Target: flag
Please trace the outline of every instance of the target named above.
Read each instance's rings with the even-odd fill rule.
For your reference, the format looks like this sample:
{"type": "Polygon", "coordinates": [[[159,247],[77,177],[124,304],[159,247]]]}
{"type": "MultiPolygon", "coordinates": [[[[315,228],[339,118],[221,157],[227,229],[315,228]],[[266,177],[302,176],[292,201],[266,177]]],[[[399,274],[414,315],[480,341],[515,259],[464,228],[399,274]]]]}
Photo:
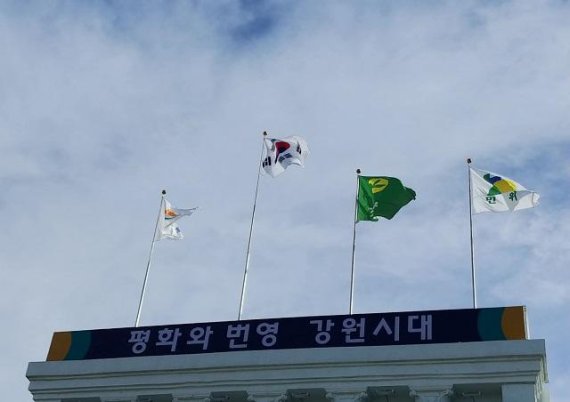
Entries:
{"type": "Polygon", "coordinates": [[[378,221],[378,217],[383,217],[387,219],[392,219],[395,214],[404,206],[416,198],[416,194],[414,190],[403,186],[399,179],[391,177],[385,177],[358,176],[359,186],[357,200],[357,221],[378,221]]]}
{"type": "Polygon", "coordinates": [[[196,208],[188,209],[181,209],[173,207],[169,201],[163,198],[163,203],[157,227],[156,240],[168,239],[175,240],[179,240],[183,238],[183,235],[177,223],[178,220],[184,216],[188,216],[192,214],[196,208]]]}
{"type": "Polygon", "coordinates": [[[282,173],[290,165],[298,165],[303,167],[305,158],[310,153],[306,142],[303,138],[296,136],[291,136],[282,139],[268,138],[264,138],[265,148],[264,158],[262,160],[262,166],[265,172],[271,176],[275,177],[282,173]]]}
{"type": "Polygon", "coordinates": [[[470,168],[472,188],[471,200],[472,200],[473,213],[512,211],[534,207],[538,205],[539,194],[533,191],[528,190],[523,186],[515,181],[506,177],[490,172],[470,168]]]}

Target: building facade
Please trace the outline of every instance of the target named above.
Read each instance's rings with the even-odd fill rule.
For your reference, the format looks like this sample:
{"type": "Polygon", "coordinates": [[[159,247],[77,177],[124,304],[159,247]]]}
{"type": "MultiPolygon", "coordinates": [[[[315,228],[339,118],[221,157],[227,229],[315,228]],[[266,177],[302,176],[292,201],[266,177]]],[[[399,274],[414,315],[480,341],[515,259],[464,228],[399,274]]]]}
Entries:
{"type": "Polygon", "coordinates": [[[545,341],[527,339],[526,310],[523,306],[493,308],[337,315],[333,316],[283,318],[59,332],[54,334],[46,362],[30,363],[27,374],[34,401],[57,402],[433,402],[548,402],[545,341]]]}
{"type": "Polygon", "coordinates": [[[185,354],[161,356],[140,356],[98,359],[34,362],[29,364],[27,375],[34,401],[43,402],[451,402],[455,401],[478,402],[548,402],[545,342],[541,340],[501,340],[493,341],[403,345],[316,348],[281,350],[248,350],[222,353],[185,354]]]}

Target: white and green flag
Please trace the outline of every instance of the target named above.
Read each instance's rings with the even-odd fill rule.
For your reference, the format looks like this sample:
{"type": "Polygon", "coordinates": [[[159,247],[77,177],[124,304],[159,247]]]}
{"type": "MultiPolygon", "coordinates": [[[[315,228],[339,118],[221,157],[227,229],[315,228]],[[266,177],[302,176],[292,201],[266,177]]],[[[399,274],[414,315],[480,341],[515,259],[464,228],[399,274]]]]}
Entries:
{"type": "Polygon", "coordinates": [[[509,178],[491,172],[483,171],[478,169],[470,168],[472,187],[471,202],[472,200],[473,213],[513,211],[534,207],[538,205],[539,194],[526,188],[517,182],[509,178]]]}

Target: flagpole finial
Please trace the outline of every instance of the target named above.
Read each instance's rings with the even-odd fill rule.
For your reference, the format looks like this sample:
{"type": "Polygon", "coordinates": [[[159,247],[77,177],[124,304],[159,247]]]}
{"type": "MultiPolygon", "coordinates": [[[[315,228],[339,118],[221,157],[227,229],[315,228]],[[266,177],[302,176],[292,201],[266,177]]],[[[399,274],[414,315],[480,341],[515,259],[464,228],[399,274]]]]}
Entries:
{"type": "Polygon", "coordinates": [[[166,190],[162,190],[162,195],[166,195],[166,190]]]}
{"type": "Polygon", "coordinates": [[[356,169],[356,173],[359,174],[361,173],[361,170],[360,169],[356,169]]]}
{"type": "Polygon", "coordinates": [[[467,158],[467,164],[471,164],[472,162],[471,158],[467,158]]]}

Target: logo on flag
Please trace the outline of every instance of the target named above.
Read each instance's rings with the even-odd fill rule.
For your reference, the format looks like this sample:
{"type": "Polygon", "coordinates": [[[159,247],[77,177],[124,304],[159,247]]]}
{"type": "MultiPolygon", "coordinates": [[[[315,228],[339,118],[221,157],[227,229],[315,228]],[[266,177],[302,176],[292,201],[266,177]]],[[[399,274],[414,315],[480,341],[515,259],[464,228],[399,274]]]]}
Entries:
{"type": "Polygon", "coordinates": [[[305,140],[302,137],[292,136],[281,139],[266,138],[264,141],[265,145],[265,156],[262,161],[262,166],[265,172],[271,176],[275,177],[282,173],[290,165],[298,165],[303,167],[305,158],[309,154],[309,150],[305,140]]]}
{"type": "Polygon", "coordinates": [[[169,208],[165,210],[165,218],[166,220],[170,220],[174,219],[179,216],[173,209],[169,208]]]}

